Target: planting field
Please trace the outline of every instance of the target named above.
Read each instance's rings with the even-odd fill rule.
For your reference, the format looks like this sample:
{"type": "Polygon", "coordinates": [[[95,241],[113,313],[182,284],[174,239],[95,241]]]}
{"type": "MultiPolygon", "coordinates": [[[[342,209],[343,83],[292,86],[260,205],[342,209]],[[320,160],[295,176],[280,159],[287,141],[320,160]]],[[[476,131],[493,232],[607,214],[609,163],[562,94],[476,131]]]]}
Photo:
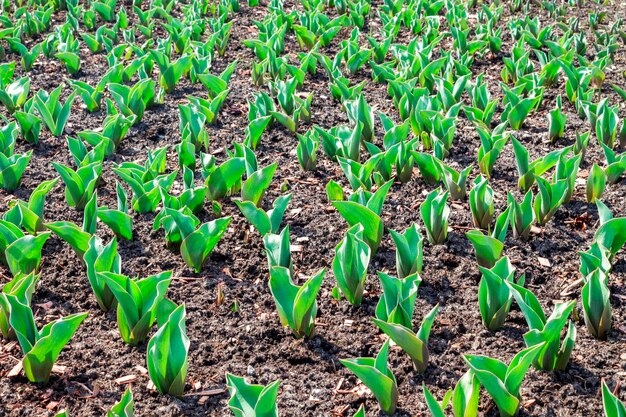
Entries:
{"type": "Polygon", "coordinates": [[[0,334],[0,416],[233,416],[242,417],[303,416],[483,416],[626,417],[626,371],[626,267],[621,249],[626,241],[626,6],[623,2],[507,0],[488,3],[460,0],[159,0],[0,0],[0,334]]]}

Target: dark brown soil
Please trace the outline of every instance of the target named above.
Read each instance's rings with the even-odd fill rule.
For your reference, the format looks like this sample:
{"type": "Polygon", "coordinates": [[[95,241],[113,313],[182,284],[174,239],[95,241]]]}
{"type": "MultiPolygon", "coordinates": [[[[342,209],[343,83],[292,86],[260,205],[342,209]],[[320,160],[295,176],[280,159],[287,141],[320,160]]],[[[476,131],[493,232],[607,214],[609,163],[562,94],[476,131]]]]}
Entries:
{"type": "MultiPolygon", "coordinates": [[[[167,293],[176,303],[186,303],[188,336],[191,340],[187,394],[179,400],[147,389],[148,377],[144,372],[146,343],[136,348],[125,345],[119,336],[114,312],[103,314],[98,308],[80,261],[67,244],[53,236],[45,245],[41,280],[32,300],[38,325],[80,310],[91,313],[58,359],[66,369],[63,375],[54,375],[47,387],[30,384],[24,377],[10,378],[4,376],[21,358],[19,348],[0,350],[0,415],[15,416],[52,415],[65,407],[72,416],[100,416],[119,399],[125,387],[114,380],[132,374],[137,416],[229,416],[226,393],[204,396],[201,392],[225,388],[225,371],[246,376],[250,382],[265,384],[281,379],[278,407],[282,416],[351,416],[364,401],[369,415],[381,414],[373,395],[355,389],[358,379],[338,363],[340,358],[376,355],[384,339],[371,321],[380,292],[376,271],[395,272],[395,249],[388,232],[371,263],[363,306],[355,307],[331,298],[334,278],[329,268],[318,301],[317,335],[310,340],[297,340],[281,326],[267,284],[268,271],[262,241],[228,198],[223,203],[223,213],[235,218],[199,275],[187,268],[178,253],[167,249],[162,231],[152,232],[154,214],[134,215],[134,240],[120,242],[123,274],[144,276],[172,269],[176,278],[167,293]],[[218,284],[224,290],[225,302],[216,306],[218,284]],[[232,303],[238,303],[239,311],[231,312],[232,303]]],[[[452,230],[444,247],[425,244],[423,280],[416,305],[416,325],[437,302],[441,305],[430,340],[431,361],[424,375],[413,372],[409,358],[397,348],[391,349],[390,366],[399,381],[400,397],[397,416],[429,416],[422,394],[423,381],[439,399],[466,370],[462,354],[483,354],[508,362],[522,347],[527,326],[520,312],[514,307],[503,329],[493,334],[482,327],[477,301],[479,273],[472,249],[464,234],[472,225],[467,202],[453,204],[450,222],[452,230]]],[[[613,384],[626,379],[626,266],[620,258],[610,277],[614,327],[607,341],[599,342],[589,335],[582,322],[577,322],[578,338],[569,366],[562,372],[530,371],[523,385],[521,416],[557,416],[580,417],[601,415],[600,382],[604,377],[613,384]]],[[[330,178],[348,186],[338,165],[319,152],[318,169],[313,172],[301,172],[295,154],[297,140],[284,129],[276,127],[266,132],[256,153],[262,167],[277,160],[279,167],[264,202],[267,207],[286,187],[293,196],[283,224],[290,224],[292,244],[300,248],[293,253],[296,276],[309,276],[324,267],[328,268],[347,225],[327,203],[324,187],[330,178]]],[[[588,248],[598,223],[596,207],[585,202],[584,174],[594,162],[604,164],[601,149],[592,137],[573,200],[559,210],[554,219],[528,242],[507,238],[505,251],[548,312],[556,300],[579,298],[578,287],[565,296],[561,292],[579,277],[577,251],[588,248]],[[547,259],[551,266],[541,266],[539,257],[547,259]]],[[[98,189],[99,204],[114,206],[116,177],[110,168],[121,161],[145,161],[146,151],[168,145],[168,169],[176,169],[177,161],[173,146],[180,140],[177,105],[188,95],[205,96],[202,86],[183,81],[163,104],[148,109],[142,122],[132,128],[116,154],[105,162],[103,180],[98,189]]],[[[211,128],[211,150],[221,160],[234,141],[242,141],[247,123],[247,98],[255,91],[248,74],[253,54],[240,41],[257,35],[251,20],[261,20],[266,8],[248,8],[244,4],[236,15],[227,55],[215,61],[215,73],[237,58],[239,62],[219,123],[211,128]]],[[[568,124],[564,139],[555,145],[548,144],[546,114],[564,89],[563,81],[548,90],[541,109],[530,117],[516,136],[530,148],[532,158],[574,142],[575,132],[590,129],[577,117],[574,107],[564,101],[568,124]]],[[[19,144],[19,151],[33,148],[33,156],[15,197],[26,199],[38,184],[57,175],[49,162],[72,163],[64,139],[53,138],[44,128],[39,145],[19,144]]],[[[381,214],[387,229],[402,230],[420,219],[418,206],[432,187],[424,183],[417,173],[409,184],[394,184],[381,214]]],[[[314,92],[312,122],[326,128],[348,122],[341,106],[330,97],[325,75],[307,76],[304,91],[314,92]]],[[[507,190],[519,196],[513,151],[509,144],[496,165],[491,185],[495,191],[497,213],[505,207],[507,190]]],[[[447,161],[458,168],[475,162],[479,140],[467,119],[460,118],[454,145],[447,161]]],[[[30,73],[33,92],[40,88],[49,90],[64,82],[67,73],[59,62],[41,58],[30,73]]],[[[81,224],[83,214],[67,207],[61,183],[47,197],[45,215],[47,221],[68,220],[81,224]]],[[[66,135],[100,126],[105,113],[89,114],[76,99],[66,135]]],[[[625,86],[626,53],[621,43],[615,64],[609,70],[601,95],[619,102],[608,83],[625,86]]],[[[104,57],[84,51],[80,80],[95,83],[107,69],[104,57]]],[[[388,114],[398,118],[384,86],[368,81],[364,93],[369,103],[388,114]]],[[[493,96],[499,95],[500,56],[478,58],[475,67],[487,73],[493,96]]],[[[626,215],[623,182],[608,187],[604,199],[617,217],[626,215]]],[[[497,416],[494,404],[483,391],[480,415],[497,416]]],[[[299,49],[292,33],[286,38],[286,53],[294,60],[299,49]]],[[[569,11],[581,17],[581,26],[586,28],[590,6],[569,11]]],[[[354,77],[355,82],[372,79],[368,67],[354,77]]],[[[548,23],[546,12],[533,5],[531,11],[548,23]]],[[[97,233],[108,241],[112,233],[102,224],[97,233]]],[[[616,10],[624,16],[623,5],[609,3],[607,10],[616,10]]],[[[200,220],[213,219],[208,202],[200,220]]],[[[365,30],[381,25],[375,13],[365,30]]],[[[410,37],[403,32],[398,41],[403,43],[410,37]]],[[[1,192],[3,201],[14,197],[1,192]]],[[[350,34],[342,32],[336,42],[350,34]]],[[[510,48],[509,36],[503,49],[510,48]]]]}

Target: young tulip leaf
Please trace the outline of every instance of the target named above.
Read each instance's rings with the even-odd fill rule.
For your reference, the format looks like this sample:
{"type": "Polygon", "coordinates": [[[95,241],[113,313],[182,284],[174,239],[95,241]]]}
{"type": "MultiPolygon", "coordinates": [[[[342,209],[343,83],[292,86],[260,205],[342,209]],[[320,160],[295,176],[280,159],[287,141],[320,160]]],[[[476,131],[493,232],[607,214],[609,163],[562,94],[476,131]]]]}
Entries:
{"type": "Polygon", "coordinates": [[[122,397],[119,402],[114,405],[107,413],[107,417],[134,417],[134,401],[132,391],[130,385],[125,391],[122,397]]]}
{"type": "Polygon", "coordinates": [[[148,344],[146,353],[149,376],[157,389],[161,394],[169,394],[173,396],[182,396],[184,392],[185,382],[188,366],[188,353],[190,342],[186,332],[185,321],[186,314],[184,305],[180,305],[171,312],[167,320],[152,337],[148,344]]]}
{"type": "Polygon", "coordinates": [[[269,186],[272,180],[278,163],[274,163],[264,168],[256,171],[246,179],[241,189],[242,200],[252,202],[258,206],[266,190],[269,186]]]}
{"type": "Polygon", "coordinates": [[[478,176],[474,182],[474,186],[469,194],[469,203],[472,214],[475,227],[480,228],[485,230],[489,230],[494,213],[493,190],[489,185],[487,180],[482,176],[478,176]]]}
{"type": "MultiPolygon", "coordinates": [[[[193,268],[196,273],[199,273],[205,261],[224,234],[232,218],[230,217],[225,217],[208,222],[201,225],[195,230],[184,237],[180,249],[181,255],[189,267],[193,268]]],[[[178,223],[177,218],[174,220],[178,223]]]]}
{"type": "Polygon", "coordinates": [[[382,411],[388,415],[395,414],[398,397],[398,390],[396,380],[387,363],[389,344],[389,338],[384,344],[376,358],[361,358],[341,359],[340,363],[345,366],[357,376],[372,392],[378,401],[382,411]]]}
{"type": "Polygon", "coordinates": [[[351,227],[360,224],[363,229],[363,238],[369,246],[373,254],[375,254],[381,242],[383,233],[383,224],[381,218],[369,208],[358,203],[350,201],[333,201],[332,204],[339,212],[351,227]]]}
{"type": "Polygon", "coordinates": [[[604,340],[607,336],[612,324],[612,311],[610,301],[610,292],[608,286],[608,276],[598,268],[593,272],[584,278],[585,283],[582,289],[582,300],[585,324],[590,333],[597,339],[604,340]]]}
{"type": "Polygon", "coordinates": [[[13,192],[19,185],[23,174],[32,156],[32,149],[23,154],[14,154],[8,157],[0,152],[0,188],[2,188],[8,192],[13,192]]]}
{"type": "Polygon", "coordinates": [[[297,338],[306,337],[311,337],[315,328],[315,318],[317,311],[317,305],[316,298],[322,283],[325,273],[325,269],[323,269],[300,286],[293,283],[290,270],[284,267],[272,267],[270,271],[270,278],[269,282],[270,290],[276,303],[280,319],[283,326],[288,327],[292,330],[297,338]]]}
{"type": "Polygon", "coordinates": [[[604,412],[605,417],[622,417],[626,416],[626,405],[617,398],[616,393],[612,393],[609,389],[605,381],[602,381],[602,396],[604,412]]]}
{"type": "Polygon", "coordinates": [[[240,183],[241,178],[246,171],[246,164],[244,158],[232,158],[222,164],[213,170],[206,179],[206,183],[208,187],[208,196],[209,200],[214,201],[222,198],[229,194],[229,193],[237,183],[240,183]]]}
{"type": "Polygon", "coordinates": [[[278,417],[278,413],[276,403],[280,381],[276,381],[266,386],[250,384],[246,383],[244,378],[227,373],[226,376],[228,389],[231,396],[228,404],[231,411],[237,417],[278,417]]]}
{"type": "Polygon", "coordinates": [[[274,201],[272,209],[265,212],[262,208],[258,208],[253,202],[235,200],[235,203],[249,222],[253,225],[262,236],[264,236],[270,233],[276,234],[280,227],[284,213],[291,198],[291,194],[287,194],[287,195],[279,197],[274,201]]]}
{"type": "Polygon", "coordinates": [[[104,246],[100,238],[96,236],[92,236],[88,243],[88,247],[83,257],[87,272],[87,276],[99,306],[104,311],[110,310],[115,304],[116,299],[104,280],[97,273],[108,272],[117,274],[121,274],[121,258],[117,250],[117,242],[114,237],[107,245],[104,246]]]}
{"type": "Polygon", "coordinates": [[[413,274],[401,279],[396,278],[379,271],[378,274],[383,292],[376,308],[376,317],[385,322],[398,324],[411,329],[415,302],[417,295],[418,289],[421,279],[417,274],[413,274]]]}
{"type": "Polygon", "coordinates": [[[613,262],[618,251],[623,247],[626,242],[626,218],[614,218],[607,221],[603,222],[594,235],[594,240],[609,250],[609,260],[613,262]]]}
{"type": "Polygon", "coordinates": [[[118,326],[124,342],[135,346],[146,338],[150,329],[156,320],[159,305],[164,299],[171,280],[172,272],[168,271],[143,279],[135,280],[130,277],[110,272],[96,272],[98,279],[108,286],[118,302],[117,313],[118,326]]]}
{"type": "Polygon", "coordinates": [[[389,231],[396,246],[396,268],[399,278],[403,278],[416,273],[421,273],[422,267],[422,260],[423,254],[422,252],[423,240],[418,224],[414,223],[401,234],[390,229],[389,231]]]}
{"type": "Polygon", "coordinates": [[[268,260],[268,266],[270,269],[276,266],[280,266],[293,270],[291,255],[289,225],[288,225],[278,234],[274,234],[270,233],[265,235],[263,239],[265,250],[268,260]]]}
{"type": "Polygon", "coordinates": [[[424,222],[427,233],[427,238],[432,245],[442,244],[447,240],[448,226],[448,220],[450,209],[447,203],[448,195],[448,191],[443,192],[440,188],[429,194],[420,207],[421,218],[424,222]]]}
{"type": "Polygon", "coordinates": [[[388,323],[381,320],[373,319],[376,325],[386,334],[411,357],[415,370],[420,373],[424,372],[428,364],[429,358],[428,341],[433,322],[439,307],[437,304],[424,318],[421,326],[416,335],[411,329],[400,324],[388,323]]]}
{"type": "Polygon", "coordinates": [[[44,232],[35,236],[27,235],[20,237],[7,246],[4,253],[7,264],[13,276],[20,274],[27,274],[38,271],[41,263],[42,255],[42,250],[45,243],[50,236],[51,232],[44,232]]]}
{"type": "Polygon", "coordinates": [[[62,350],[69,341],[88,314],[86,313],[75,314],[61,318],[49,323],[39,331],[36,327],[31,307],[23,303],[15,297],[8,295],[8,300],[11,306],[11,314],[10,323],[15,331],[18,340],[24,354],[22,361],[24,371],[29,381],[39,383],[47,383],[55,361],[62,350]]]}
{"type": "Polygon", "coordinates": [[[7,296],[12,296],[18,299],[22,304],[29,305],[37,283],[39,279],[39,275],[32,272],[28,274],[19,274],[4,285],[0,294],[0,334],[6,339],[15,339],[16,337],[14,330],[10,325],[11,307],[7,296]]]}
{"type": "MultiPolygon", "coordinates": [[[[513,282],[515,270],[507,257],[503,257],[492,268],[480,267],[482,276],[479,285],[478,296],[479,306],[483,323],[490,331],[494,331],[498,329],[504,324],[514,297],[505,282],[513,282]]],[[[524,281],[523,275],[518,281],[518,285],[522,285],[524,281]]]]}
{"type": "Polygon", "coordinates": [[[505,245],[495,237],[485,235],[479,230],[472,230],[466,233],[467,238],[469,239],[475,251],[477,262],[479,266],[489,268],[493,267],[500,258],[505,245]]]}
{"type": "Polygon", "coordinates": [[[371,249],[364,240],[363,228],[360,224],[356,224],[347,231],[345,237],[336,247],[332,267],[337,283],[338,288],[351,304],[359,305],[362,300],[366,276],[371,254],[371,249]]]}
{"type": "Polygon", "coordinates": [[[427,406],[432,416],[433,417],[446,417],[445,410],[450,402],[453,393],[452,390],[448,390],[445,395],[441,403],[439,403],[428,389],[423,382],[422,386],[427,406]]]}
{"type": "Polygon", "coordinates": [[[598,165],[594,163],[594,164],[589,172],[586,189],[586,194],[587,202],[592,203],[601,198],[604,192],[605,187],[606,183],[606,174],[598,165]]]}
{"type": "Polygon", "coordinates": [[[494,400],[502,417],[513,417],[517,414],[520,404],[520,388],[526,373],[539,353],[542,345],[538,345],[524,349],[516,355],[508,366],[496,359],[489,358],[485,356],[464,355],[465,361],[482,385],[494,400]]]}

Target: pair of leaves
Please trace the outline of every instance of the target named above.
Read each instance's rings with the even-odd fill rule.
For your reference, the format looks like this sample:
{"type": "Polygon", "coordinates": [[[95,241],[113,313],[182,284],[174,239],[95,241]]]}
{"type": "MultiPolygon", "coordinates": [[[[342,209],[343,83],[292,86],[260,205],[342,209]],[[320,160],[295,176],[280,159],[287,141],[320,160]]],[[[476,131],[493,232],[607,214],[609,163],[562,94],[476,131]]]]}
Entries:
{"type": "Polygon", "coordinates": [[[69,341],[83,320],[87,317],[87,313],[75,314],[58,319],[46,325],[39,331],[36,327],[31,307],[23,303],[16,297],[9,295],[7,299],[11,307],[10,325],[14,330],[24,355],[22,362],[23,368],[27,378],[30,382],[44,383],[48,381],[54,363],[63,348],[69,341]]]}
{"type": "Polygon", "coordinates": [[[276,304],[281,323],[292,330],[297,338],[303,337],[311,337],[315,328],[315,319],[317,311],[317,305],[316,298],[322,283],[325,273],[325,269],[320,270],[319,272],[309,279],[301,286],[294,284],[291,277],[291,273],[289,269],[284,267],[272,267],[270,271],[269,287],[276,304]]]}

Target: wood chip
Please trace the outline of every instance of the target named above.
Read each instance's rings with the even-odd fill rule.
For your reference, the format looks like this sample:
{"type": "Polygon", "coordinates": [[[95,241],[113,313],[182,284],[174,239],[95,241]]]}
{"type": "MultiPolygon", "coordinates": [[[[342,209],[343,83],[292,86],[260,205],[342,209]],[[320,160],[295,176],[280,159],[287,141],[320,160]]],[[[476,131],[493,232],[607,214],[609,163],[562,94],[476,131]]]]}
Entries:
{"type": "Polygon", "coordinates": [[[137,379],[136,375],[127,375],[122,377],[121,377],[114,380],[114,382],[118,385],[123,385],[136,381],[137,379]]]}
{"type": "Polygon", "coordinates": [[[569,284],[561,291],[560,296],[563,297],[567,297],[578,291],[578,286],[579,288],[583,281],[583,278],[578,278],[569,284]]]}
{"type": "Polygon", "coordinates": [[[206,278],[200,277],[188,277],[180,276],[182,277],[178,277],[172,278],[175,280],[187,282],[192,282],[204,280],[206,278]]]}
{"type": "Polygon", "coordinates": [[[354,321],[354,320],[349,319],[345,319],[344,321],[344,325],[348,327],[351,327],[353,325],[354,321]]]}
{"type": "Polygon", "coordinates": [[[151,380],[150,380],[147,385],[146,388],[150,391],[155,391],[157,390],[156,387],[151,380]]]}
{"type": "Polygon", "coordinates": [[[142,366],[138,365],[133,369],[135,369],[141,373],[142,375],[146,375],[148,374],[148,370],[142,366]]]}
{"type": "Polygon", "coordinates": [[[340,390],[342,385],[343,385],[344,379],[345,378],[341,378],[334,389],[335,392],[340,390]]]}
{"type": "Polygon", "coordinates": [[[46,409],[51,411],[52,410],[53,410],[61,403],[57,401],[51,401],[46,405],[46,409]]]}
{"type": "Polygon", "coordinates": [[[7,377],[11,378],[13,377],[17,377],[21,372],[23,368],[22,363],[20,360],[7,374],[7,377]]]}
{"type": "Polygon", "coordinates": [[[538,257],[539,264],[545,267],[551,267],[551,262],[547,259],[542,257],[538,257]]]}
{"type": "Polygon", "coordinates": [[[49,389],[46,389],[41,398],[41,399],[45,401],[51,398],[54,392],[53,390],[48,388],[49,389]]]}
{"type": "Polygon", "coordinates": [[[302,252],[304,246],[296,244],[292,244],[290,247],[290,251],[293,252],[302,252]]]}
{"type": "Polygon", "coordinates": [[[52,309],[53,304],[50,300],[49,302],[37,304],[34,305],[39,309],[43,309],[41,310],[48,311],[51,307],[52,309]]]}
{"type": "Polygon", "coordinates": [[[51,372],[54,373],[63,375],[61,374],[64,374],[66,372],[67,368],[66,366],[58,365],[53,365],[51,372]]]}
{"type": "Polygon", "coordinates": [[[17,343],[16,341],[12,341],[8,343],[1,349],[5,352],[9,352],[14,349],[17,345],[17,343]]]}
{"type": "Polygon", "coordinates": [[[209,153],[212,155],[216,155],[220,154],[225,150],[223,149],[225,148],[221,147],[216,149],[213,151],[209,153]]]}
{"type": "Polygon", "coordinates": [[[348,409],[349,407],[349,405],[345,405],[338,408],[335,408],[333,411],[333,417],[343,417],[348,409]]]}
{"type": "Polygon", "coordinates": [[[195,396],[199,396],[206,397],[218,395],[226,392],[226,390],[224,389],[218,388],[216,389],[207,390],[196,392],[190,393],[183,395],[186,397],[195,396]]]}

